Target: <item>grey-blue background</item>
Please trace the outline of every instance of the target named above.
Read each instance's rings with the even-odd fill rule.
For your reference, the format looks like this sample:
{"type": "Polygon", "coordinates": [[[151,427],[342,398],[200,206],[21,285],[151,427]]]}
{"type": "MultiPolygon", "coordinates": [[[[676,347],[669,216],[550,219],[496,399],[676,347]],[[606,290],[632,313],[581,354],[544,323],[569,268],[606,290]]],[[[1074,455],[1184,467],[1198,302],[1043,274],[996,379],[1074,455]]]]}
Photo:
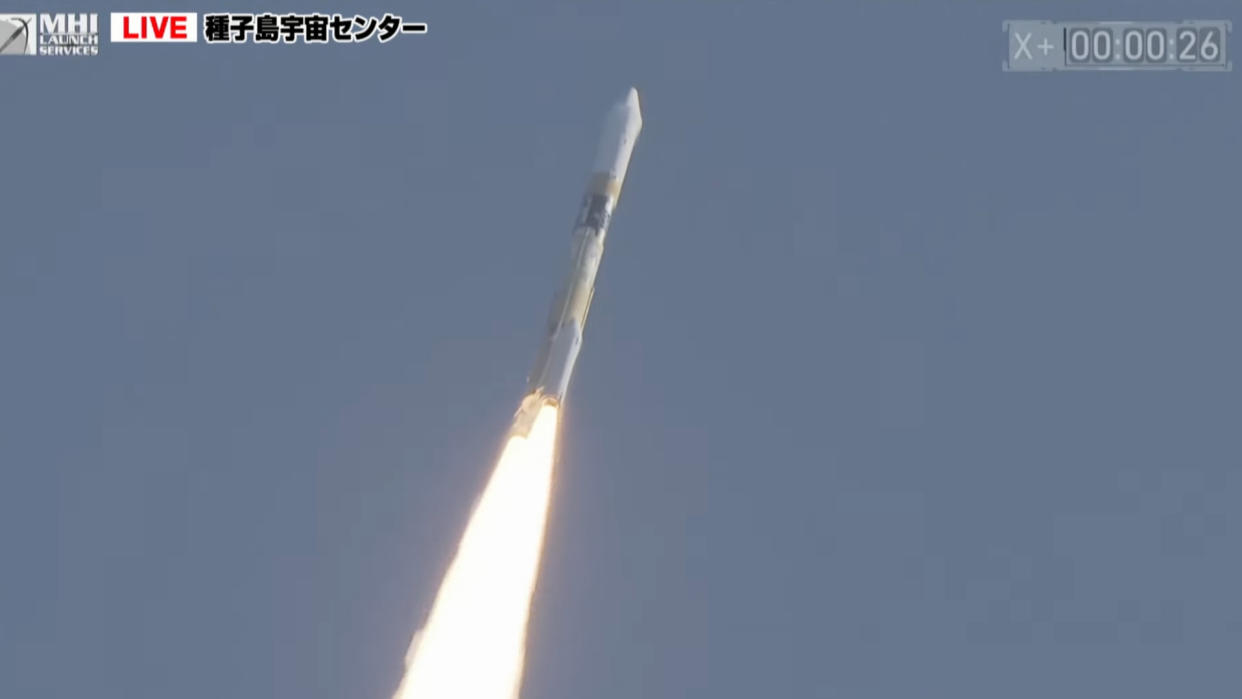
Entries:
{"type": "MultiPolygon", "coordinates": [[[[0,697],[335,697],[386,699],[518,401],[552,293],[567,262],[569,230],[604,110],[632,83],[640,88],[646,121],[616,219],[572,396],[528,658],[525,697],[1236,697],[1242,694],[1242,502],[1239,158],[1242,99],[1237,74],[1002,74],[1003,18],[1234,18],[1236,3],[1064,2],[613,3],[364,5],[431,23],[430,35],[352,47],[104,46],[99,59],[2,59],[4,154],[0,190],[0,697]]],[[[278,2],[260,9],[354,11],[353,7],[278,2]]],[[[134,9],[57,3],[32,11],[134,9]]]]}

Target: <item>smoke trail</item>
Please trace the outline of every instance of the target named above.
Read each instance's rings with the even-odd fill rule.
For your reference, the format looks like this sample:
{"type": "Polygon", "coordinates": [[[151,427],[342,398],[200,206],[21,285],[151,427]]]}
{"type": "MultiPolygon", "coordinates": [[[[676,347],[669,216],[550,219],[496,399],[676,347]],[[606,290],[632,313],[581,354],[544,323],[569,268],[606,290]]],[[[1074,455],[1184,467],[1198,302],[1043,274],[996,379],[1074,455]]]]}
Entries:
{"type": "Polygon", "coordinates": [[[529,607],[537,575],[549,499],[557,422],[557,407],[545,404],[538,412],[528,436],[511,436],[468,524],[456,554],[442,582],[425,627],[416,634],[407,655],[407,671],[393,699],[516,699],[521,685],[529,607]]]}

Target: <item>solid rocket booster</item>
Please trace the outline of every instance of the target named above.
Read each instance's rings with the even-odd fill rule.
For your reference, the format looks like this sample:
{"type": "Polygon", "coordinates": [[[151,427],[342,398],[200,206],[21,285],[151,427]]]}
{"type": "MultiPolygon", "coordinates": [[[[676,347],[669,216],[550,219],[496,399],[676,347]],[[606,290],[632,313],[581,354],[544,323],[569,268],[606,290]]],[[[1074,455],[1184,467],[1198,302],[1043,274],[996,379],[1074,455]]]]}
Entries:
{"type": "Polygon", "coordinates": [[[582,343],[583,330],[588,314],[610,220],[616,206],[634,146],[642,126],[642,121],[637,91],[631,87],[624,99],[608,111],[594,165],[573,231],[571,263],[564,283],[554,297],[548,319],[546,335],[529,379],[528,396],[518,415],[528,412],[529,407],[550,401],[563,402],[582,343]]]}

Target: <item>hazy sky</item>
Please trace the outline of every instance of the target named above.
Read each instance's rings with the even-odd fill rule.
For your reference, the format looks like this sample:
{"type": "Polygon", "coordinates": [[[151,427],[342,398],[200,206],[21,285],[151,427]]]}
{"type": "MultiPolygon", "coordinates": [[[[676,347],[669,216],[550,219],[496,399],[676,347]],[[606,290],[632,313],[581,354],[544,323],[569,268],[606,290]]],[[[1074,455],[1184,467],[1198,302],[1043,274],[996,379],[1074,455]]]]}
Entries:
{"type": "MultiPolygon", "coordinates": [[[[355,46],[104,46],[97,59],[0,58],[5,164],[0,170],[0,697],[387,699],[519,399],[569,247],[569,233],[605,109],[633,83],[642,93],[645,125],[614,222],[570,402],[541,582],[533,615],[525,698],[867,698],[1232,697],[1242,696],[1242,443],[1241,209],[1242,87],[1237,73],[1002,74],[1003,18],[1241,18],[1237,2],[902,1],[794,3],[665,2],[591,3],[268,4],[270,11],[393,12],[430,23],[429,35],[355,46]]],[[[30,11],[134,9],[55,3],[30,11]]]]}

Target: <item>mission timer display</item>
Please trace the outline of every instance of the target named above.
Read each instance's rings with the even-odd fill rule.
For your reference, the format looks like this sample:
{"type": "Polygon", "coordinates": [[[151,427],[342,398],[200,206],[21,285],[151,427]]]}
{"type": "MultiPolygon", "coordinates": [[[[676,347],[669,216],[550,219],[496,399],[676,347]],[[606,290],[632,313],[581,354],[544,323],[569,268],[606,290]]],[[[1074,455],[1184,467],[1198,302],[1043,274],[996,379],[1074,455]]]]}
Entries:
{"type": "Polygon", "coordinates": [[[1232,71],[1227,45],[1232,28],[1230,20],[1144,21],[1085,21],[1007,20],[1002,27],[1008,37],[1008,52],[1002,67],[1006,71],[1127,70],[1169,70],[1232,71]]]}

